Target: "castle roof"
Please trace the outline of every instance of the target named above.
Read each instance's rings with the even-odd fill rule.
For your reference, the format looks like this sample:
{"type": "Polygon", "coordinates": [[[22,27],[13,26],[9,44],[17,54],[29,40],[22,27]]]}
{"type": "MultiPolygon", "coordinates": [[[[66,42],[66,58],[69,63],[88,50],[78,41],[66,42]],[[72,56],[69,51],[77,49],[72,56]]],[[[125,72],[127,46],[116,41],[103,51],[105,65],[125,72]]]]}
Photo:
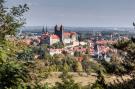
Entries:
{"type": "Polygon", "coordinates": [[[75,32],[64,32],[64,36],[68,36],[75,35],[77,33],[75,32]]]}
{"type": "Polygon", "coordinates": [[[57,35],[52,34],[52,35],[49,36],[53,39],[59,39],[61,38],[57,35]]]}

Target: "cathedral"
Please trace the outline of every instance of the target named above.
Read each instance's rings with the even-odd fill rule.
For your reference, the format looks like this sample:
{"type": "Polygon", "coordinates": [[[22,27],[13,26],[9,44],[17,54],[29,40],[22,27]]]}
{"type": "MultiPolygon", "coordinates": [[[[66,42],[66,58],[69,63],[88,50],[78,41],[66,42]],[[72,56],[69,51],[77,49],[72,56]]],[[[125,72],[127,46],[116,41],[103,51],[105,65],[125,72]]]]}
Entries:
{"type": "Polygon", "coordinates": [[[75,32],[66,32],[64,31],[64,27],[62,24],[61,26],[55,25],[54,28],[54,33],[52,34],[48,33],[47,31],[42,34],[41,38],[41,42],[45,44],[51,45],[56,43],[61,42],[66,45],[67,44],[71,44],[77,40],[77,33],[75,32]]]}

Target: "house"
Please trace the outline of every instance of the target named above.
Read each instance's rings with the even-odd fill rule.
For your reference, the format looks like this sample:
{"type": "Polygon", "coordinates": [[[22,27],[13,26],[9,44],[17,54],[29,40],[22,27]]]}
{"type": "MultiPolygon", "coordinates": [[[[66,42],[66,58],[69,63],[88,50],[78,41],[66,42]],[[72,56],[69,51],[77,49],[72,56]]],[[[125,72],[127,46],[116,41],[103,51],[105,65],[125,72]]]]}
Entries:
{"type": "Polygon", "coordinates": [[[49,53],[52,57],[54,54],[62,54],[63,49],[49,49],[49,53]]]}
{"type": "MultiPolygon", "coordinates": [[[[76,52],[74,51],[80,52],[84,54],[86,53],[87,49],[88,48],[85,48],[77,46],[78,47],[73,47],[73,51],[76,52]]],[[[95,51],[94,50],[91,46],[89,49],[89,51],[91,56],[93,56],[95,51]]]]}

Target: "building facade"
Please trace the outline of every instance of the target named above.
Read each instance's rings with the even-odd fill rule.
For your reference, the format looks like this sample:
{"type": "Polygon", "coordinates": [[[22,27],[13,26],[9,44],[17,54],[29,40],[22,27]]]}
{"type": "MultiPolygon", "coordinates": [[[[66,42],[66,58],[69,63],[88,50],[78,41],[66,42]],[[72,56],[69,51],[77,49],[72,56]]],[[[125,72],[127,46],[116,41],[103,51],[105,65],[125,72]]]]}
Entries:
{"type": "Polygon", "coordinates": [[[59,28],[57,24],[54,28],[54,34],[51,34],[47,33],[47,32],[42,35],[43,36],[42,39],[43,41],[41,42],[47,44],[51,45],[56,43],[61,42],[66,45],[67,44],[73,44],[73,41],[74,43],[77,39],[77,33],[75,32],[64,32],[64,27],[61,25],[59,28]]]}

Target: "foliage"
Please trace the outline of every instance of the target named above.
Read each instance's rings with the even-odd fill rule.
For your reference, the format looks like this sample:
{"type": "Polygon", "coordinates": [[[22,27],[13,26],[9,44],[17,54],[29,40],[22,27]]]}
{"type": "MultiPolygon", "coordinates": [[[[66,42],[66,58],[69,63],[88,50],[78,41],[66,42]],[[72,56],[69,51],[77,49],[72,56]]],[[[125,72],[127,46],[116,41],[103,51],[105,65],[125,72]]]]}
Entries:
{"type": "Polygon", "coordinates": [[[47,83],[43,85],[36,83],[35,84],[33,87],[33,88],[30,89],[51,89],[48,85],[47,83]]]}
{"type": "Polygon", "coordinates": [[[76,70],[76,72],[83,72],[82,64],[80,62],[76,62],[75,64],[76,70]]]}
{"type": "Polygon", "coordinates": [[[104,62],[103,65],[107,65],[104,67],[108,69],[106,70],[112,73],[122,75],[126,74],[130,74],[131,75],[132,73],[132,79],[127,81],[122,82],[124,83],[115,84],[111,85],[113,84],[108,85],[107,88],[104,89],[134,89],[135,87],[135,81],[134,83],[135,79],[134,75],[135,65],[135,56],[134,58],[135,51],[135,47],[134,38],[131,38],[131,40],[122,40],[117,42],[119,43],[114,44],[114,48],[118,49],[118,52],[123,59],[118,58],[120,59],[117,60],[116,58],[114,62],[112,59],[111,63],[108,63],[104,62]],[[117,61],[120,60],[121,60],[121,62],[117,61]]]}
{"type": "Polygon", "coordinates": [[[74,54],[75,57],[79,57],[82,56],[82,53],[77,51],[75,51],[74,54]]]}
{"type": "Polygon", "coordinates": [[[62,75],[61,74],[62,83],[58,82],[57,82],[55,87],[52,89],[81,89],[81,86],[79,84],[75,83],[73,79],[72,80],[72,76],[68,75],[68,72],[64,71],[62,75]]]}
{"type": "Polygon", "coordinates": [[[5,35],[14,35],[17,29],[21,27],[24,23],[24,18],[22,17],[25,12],[28,11],[29,7],[28,9],[27,4],[23,5],[15,6],[11,8],[6,7],[4,3],[5,3],[5,0],[0,0],[0,38],[1,42],[3,39],[4,41],[5,35]]]}
{"type": "Polygon", "coordinates": [[[119,50],[119,54],[123,57],[122,63],[119,65],[124,68],[126,74],[127,73],[132,73],[130,72],[134,71],[135,67],[135,55],[134,57],[135,51],[135,44],[133,40],[134,39],[129,40],[122,40],[115,44],[114,47],[118,49],[119,50]]]}
{"type": "Polygon", "coordinates": [[[4,89],[9,88],[16,87],[21,84],[25,82],[26,82],[28,75],[25,74],[27,74],[27,70],[25,66],[22,64],[16,61],[10,61],[12,62],[8,62],[1,64],[0,65],[0,88],[4,89]]]}
{"type": "Polygon", "coordinates": [[[27,77],[27,70],[23,64],[19,62],[14,60],[15,56],[17,50],[13,48],[16,48],[15,45],[9,45],[12,43],[5,41],[5,36],[8,35],[14,35],[17,29],[23,25],[24,23],[23,17],[22,17],[24,12],[25,12],[29,9],[26,4],[24,5],[20,5],[16,7],[9,8],[5,6],[5,0],[0,0],[0,89],[7,89],[5,88],[17,89],[18,86],[24,84],[24,82],[28,82],[25,80],[29,79],[27,77]]]}
{"type": "Polygon", "coordinates": [[[31,48],[28,48],[26,49],[22,52],[17,53],[17,59],[20,60],[29,61],[33,61],[34,60],[34,56],[33,51],[31,48]]]}
{"type": "Polygon", "coordinates": [[[92,84],[94,85],[90,88],[95,89],[106,89],[107,87],[106,83],[105,85],[105,80],[103,75],[101,71],[97,71],[98,76],[97,77],[97,82],[96,80],[95,84],[92,84]]]}
{"type": "Polygon", "coordinates": [[[133,80],[125,81],[122,83],[112,85],[108,86],[108,88],[106,89],[134,89],[135,87],[135,81],[134,83],[135,79],[131,79],[133,80]]]}
{"type": "Polygon", "coordinates": [[[104,67],[107,73],[112,74],[122,75],[127,72],[126,71],[126,70],[122,64],[112,63],[111,62],[109,63],[105,61],[101,61],[101,63],[104,67]]]}
{"type": "Polygon", "coordinates": [[[117,43],[113,44],[113,47],[119,49],[117,50],[121,50],[126,51],[126,50],[130,43],[131,45],[132,43],[132,41],[130,40],[119,40],[117,43]]]}
{"type": "Polygon", "coordinates": [[[64,48],[64,45],[60,42],[53,44],[52,47],[57,49],[62,48],[64,48]]]}

